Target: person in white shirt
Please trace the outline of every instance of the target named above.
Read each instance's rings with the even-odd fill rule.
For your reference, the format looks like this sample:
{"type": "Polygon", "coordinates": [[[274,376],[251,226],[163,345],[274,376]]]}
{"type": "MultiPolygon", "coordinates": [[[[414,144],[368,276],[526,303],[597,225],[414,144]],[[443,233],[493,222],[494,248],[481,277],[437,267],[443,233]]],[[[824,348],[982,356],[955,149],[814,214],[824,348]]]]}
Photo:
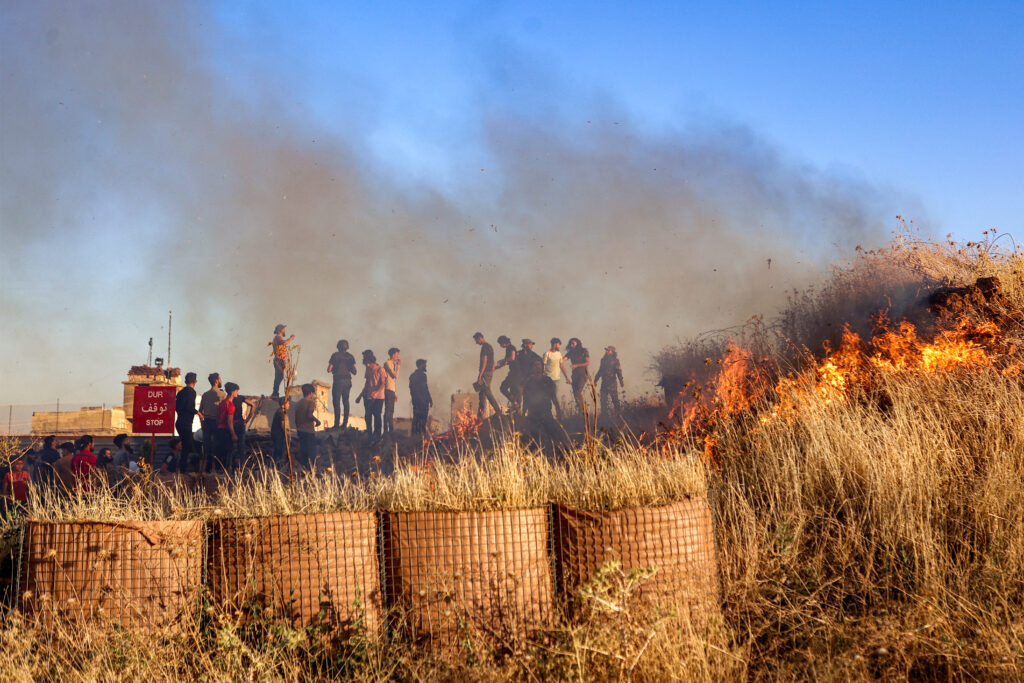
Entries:
{"type": "Polygon", "coordinates": [[[570,383],[569,377],[564,367],[564,360],[561,351],[561,340],[557,337],[551,339],[551,348],[542,356],[543,368],[551,398],[554,404],[558,421],[563,419],[561,406],[558,397],[558,382],[563,377],[566,383],[570,383]]]}

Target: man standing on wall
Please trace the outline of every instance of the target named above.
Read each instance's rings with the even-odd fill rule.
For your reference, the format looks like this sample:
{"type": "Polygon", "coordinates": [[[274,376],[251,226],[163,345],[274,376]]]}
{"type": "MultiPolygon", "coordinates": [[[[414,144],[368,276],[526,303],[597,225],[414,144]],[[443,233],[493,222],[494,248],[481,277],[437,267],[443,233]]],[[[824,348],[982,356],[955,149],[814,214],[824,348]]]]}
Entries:
{"type": "Polygon", "coordinates": [[[332,397],[334,416],[334,427],[337,428],[341,419],[341,410],[343,405],[344,415],[344,420],[341,424],[342,429],[347,429],[350,412],[349,398],[352,385],[352,379],[357,373],[356,363],[353,356],[349,351],[349,341],[340,339],[337,344],[337,350],[330,358],[327,371],[333,374],[332,397]]]}
{"type": "Polygon", "coordinates": [[[316,429],[321,423],[315,415],[316,404],[315,387],[311,384],[302,384],[303,399],[296,405],[295,416],[295,422],[300,444],[301,454],[307,468],[313,468],[316,464],[317,452],[316,429]]]}
{"type": "Polygon", "coordinates": [[[600,381],[601,412],[608,415],[612,404],[616,415],[620,412],[620,407],[618,391],[620,384],[624,386],[624,382],[620,363],[614,346],[607,346],[605,350],[605,354],[601,359],[598,372],[595,377],[595,382],[600,381]]]}
{"type": "Polygon", "coordinates": [[[508,336],[502,335],[497,338],[498,345],[504,350],[504,357],[495,364],[495,369],[508,367],[508,373],[499,386],[499,390],[508,400],[512,411],[518,413],[521,401],[520,386],[516,361],[517,353],[515,348],[508,336]]]}
{"type": "Polygon", "coordinates": [[[196,450],[193,434],[193,426],[196,413],[196,403],[197,395],[195,389],[197,381],[197,376],[195,372],[188,372],[185,376],[185,386],[176,394],[175,407],[176,417],[175,428],[181,440],[182,446],[181,456],[175,464],[177,471],[182,473],[188,471],[188,464],[196,450]]]}
{"type": "Polygon", "coordinates": [[[547,380],[546,384],[550,399],[554,403],[557,419],[561,421],[563,416],[558,396],[558,382],[564,377],[566,383],[571,383],[563,365],[563,357],[561,351],[561,340],[557,337],[550,340],[551,347],[542,357],[544,375],[547,380]]]}
{"type": "Polygon", "coordinates": [[[475,342],[481,347],[478,375],[477,379],[473,386],[478,391],[478,420],[483,418],[485,408],[484,401],[489,402],[497,416],[502,412],[492,392],[490,386],[493,377],[494,365],[494,353],[493,348],[484,338],[482,332],[476,332],[473,337],[475,342]]]}
{"type": "Polygon", "coordinates": [[[401,368],[400,349],[393,347],[388,350],[389,359],[383,365],[386,380],[385,385],[385,395],[383,425],[383,432],[386,436],[394,431],[394,410],[397,399],[397,381],[401,368]]]}
{"type": "Polygon", "coordinates": [[[275,327],[274,336],[270,344],[273,348],[273,363],[275,371],[274,383],[271,398],[275,399],[279,398],[279,391],[281,383],[284,379],[284,373],[288,357],[288,351],[287,344],[294,340],[295,335],[285,338],[286,324],[279,324],[275,327]]]}
{"type": "Polygon", "coordinates": [[[202,422],[203,448],[203,456],[205,464],[199,468],[209,473],[212,469],[216,451],[216,442],[218,431],[218,406],[226,398],[226,394],[221,388],[221,379],[218,373],[214,372],[207,377],[212,387],[201,396],[199,412],[202,422]]]}
{"type": "Polygon", "coordinates": [[[429,391],[426,371],[428,362],[424,359],[417,359],[416,364],[417,369],[410,375],[409,385],[413,409],[413,414],[411,434],[422,434],[426,432],[429,410],[432,405],[432,399],[429,391]]]}
{"type": "Polygon", "coordinates": [[[571,367],[571,385],[577,408],[582,415],[584,411],[584,401],[583,392],[589,379],[589,373],[588,369],[590,360],[588,351],[582,344],[581,339],[573,337],[569,340],[566,355],[571,367]]]}

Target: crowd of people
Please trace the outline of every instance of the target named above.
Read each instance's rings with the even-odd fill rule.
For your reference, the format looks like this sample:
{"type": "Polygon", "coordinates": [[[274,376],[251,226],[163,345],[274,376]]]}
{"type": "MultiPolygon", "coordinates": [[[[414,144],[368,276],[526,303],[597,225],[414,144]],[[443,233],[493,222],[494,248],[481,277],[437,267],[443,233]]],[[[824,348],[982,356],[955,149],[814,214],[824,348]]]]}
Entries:
{"type": "MultiPolygon", "coordinates": [[[[570,338],[563,356],[560,338],[551,338],[550,347],[542,356],[534,351],[534,341],[524,337],[518,350],[506,334],[496,340],[504,355],[496,361],[494,348],[479,331],[472,336],[479,349],[479,363],[473,386],[478,395],[478,418],[483,420],[488,404],[495,414],[524,415],[544,420],[564,418],[557,388],[563,380],[570,385],[578,410],[587,411],[585,392],[588,386],[599,387],[601,411],[609,415],[620,412],[619,389],[624,384],[621,366],[614,346],[605,347],[597,373],[591,378],[589,353],[578,337],[570,338]],[[496,371],[507,369],[498,390],[508,403],[503,409],[491,388],[496,371]]],[[[170,453],[154,469],[169,473],[229,471],[245,463],[247,457],[246,426],[257,408],[253,398],[241,395],[238,383],[223,382],[218,372],[208,374],[209,389],[198,396],[196,372],[188,372],[175,400],[175,426],[178,436],[169,440],[170,453]],[[192,426],[199,417],[201,441],[197,442],[192,426]]],[[[56,436],[45,437],[42,449],[15,460],[3,477],[3,496],[19,501],[26,501],[30,484],[51,483],[68,490],[87,490],[96,472],[103,472],[114,485],[140,467],[126,433],[114,438],[116,453],[105,447],[94,453],[94,438],[87,435],[55,447],[56,436]]],[[[274,463],[281,464],[285,459],[287,420],[293,420],[298,436],[299,466],[314,463],[317,456],[316,430],[321,426],[317,413],[316,388],[311,384],[302,384],[302,397],[292,410],[290,395],[280,393],[288,369],[290,336],[286,336],[286,325],[278,324],[271,342],[274,373],[273,389],[270,397],[276,404],[270,430],[274,463]]],[[[394,432],[394,411],[402,369],[401,350],[392,346],[383,364],[379,364],[373,350],[362,351],[363,385],[354,402],[364,404],[367,444],[375,445],[394,432]]],[[[333,428],[348,430],[350,417],[350,398],[354,379],[359,372],[347,340],[341,339],[327,362],[327,372],[332,375],[333,428]]],[[[433,403],[428,384],[426,359],[419,358],[407,381],[413,410],[411,434],[424,435],[433,403]]]]}
{"type": "MultiPolygon", "coordinates": [[[[84,435],[75,440],[57,444],[57,437],[53,435],[45,437],[40,450],[31,449],[11,460],[0,474],[3,483],[2,494],[6,501],[24,505],[28,502],[30,491],[38,487],[47,487],[59,493],[91,490],[102,479],[115,488],[125,477],[140,471],[140,461],[131,444],[128,434],[118,434],[113,440],[115,451],[108,447],[96,448],[95,439],[92,435],[84,435]]],[[[169,473],[174,472],[174,458],[181,453],[183,438],[173,437],[168,442],[171,454],[156,467],[158,472],[169,473]]]]}

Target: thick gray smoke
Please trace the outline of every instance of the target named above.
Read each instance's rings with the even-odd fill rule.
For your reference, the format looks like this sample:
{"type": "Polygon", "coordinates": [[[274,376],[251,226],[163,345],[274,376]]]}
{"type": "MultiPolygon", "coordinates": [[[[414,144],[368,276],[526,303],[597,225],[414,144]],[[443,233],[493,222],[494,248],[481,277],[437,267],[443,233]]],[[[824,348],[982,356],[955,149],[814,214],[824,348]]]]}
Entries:
{"type": "MultiPolygon", "coordinates": [[[[474,381],[478,350],[470,335],[533,337],[542,351],[550,336],[580,336],[596,361],[604,345],[617,345],[632,396],[652,388],[644,372],[653,351],[681,337],[777,309],[786,288],[806,282],[838,250],[879,242],[894,211],[879,192],[793,164],[748,131],[721,126],[657,134],[643,131],[605,106],[587,105],[578,115],[552,114],[565,92],[554,86],[534,95],[537,107],[478,105],[476,137],[459,145],[466,167],[455,182],[433,183],[389,175],[402,161],[373,159],[364,151],[373,98],[351,95],[353,118],[328,131],[315,123],[278,74],[267,74],[261,98],[244,97],[210,60],[216,22],[176,3],[10,3],[3,8],[0,183],[3,277],[0,305],[7,335],[3,401],[51,400],[56,396],[115,401],[126,368],[144,360],[149,336],[163,356],[167,309],[174,309],[173,365],[204,374],[215,369],[241,384],[243,393],[269,393],[272,377],[266,344],[276,323],[286,322],[302,347],[299,379],[326,378],[326,361],[339,337],[349,338],[354,352],[400,346],[408,373],[416,357],[427,357],[438,416],[447,419],[447,394],[474,381]]],[[[406,390],[400,385],[399,415],[409,413],[406,390]]],[[[235,72],[260,84],[260,76],[234,64],[235,72]]]]}

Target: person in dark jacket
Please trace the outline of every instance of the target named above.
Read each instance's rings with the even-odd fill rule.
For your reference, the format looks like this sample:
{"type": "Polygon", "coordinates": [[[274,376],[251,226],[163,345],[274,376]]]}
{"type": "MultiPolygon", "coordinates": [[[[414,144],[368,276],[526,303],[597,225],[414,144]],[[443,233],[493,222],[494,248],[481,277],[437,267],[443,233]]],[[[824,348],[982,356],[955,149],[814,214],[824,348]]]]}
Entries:
{"type": "Polygon", "coordinates": [[[520,407],[523,414],[528,414],[530,402],[535,402],[532,397],[526,397],[526,391],[544,386],[543,377],[543,362],[541,357],[533,351],[534,341],[525,337],[517,354],[516,366],[518,383],[517,392],[520,399],[520,407]]]}
{"type": "Polygon", "coordinates": [[[54,480],[53,464],[61,457],[59,452],[54,446],[57,436],[51,435],[44,438],[43,447],[36,455],[36,468],[33,474],[33,484],[52,484],[54,480]]]}
{"type": "Polygon", "coordinates": [[[350,405],[349,401],[352,384],[352,379],[357,373],[357,367],[354,357],[349,351],[349,342],[343,339],[337,342],[337,351],[330,357],[327,371],[333,375],[332,396],[334,415],[334,428],[338,428],[340,423],[342,429],[347,429],[350,415],[350,405]],[[344,411],[344,421],[340,422],[342,407],[344,411]]]}
{"type": "Polygon", "coordinates": [[[316,405],[316,391],[314,385],[306,383],[301,386],[303,398],[297,405],[295,412],[295,423],[300,445],[301,456],[306,468],[315,468],[317,459],[317,451],[316,428],[320,426],[321,422],[315,415],[316,405]]]}
{"type": "Polygon", "coordinates": [[[517,351],[508,336],[502,335],[498,337],[497,342],[504,351],[504,357],[496,363],[495,369],[508,367],[508,372],[498,389],[508,399],[512,412],[519,412],[521,397],[519,392],[520,384],[516,365],[517,351]]]}
{"type": "Polygon", "coordinates": [[[413,410],[413,416],[411,430],[411,434],[422,434],[426,432],[429,410],[432,405],[432,399],[429,391],[426,372],[427,368],[427,361],[419,358],[416,362],[416,369],[410,376],[409,385],[413,410]]]}
{"type": "Polygon", "coordinates": [[[575,402],[580,413],[584,413],[584,401],[583,392],[589,381],[589,367],[590,359],[588,350],[582,344],[581,339],[573,337],[569,340],[566,352],[566,358],[569,362],[571,367],[571,384],[575,402]]]}
{"type": "Polygon", "coordinates": [[[175,402],[176,421],[175,428],[181,440],[182,447],[181,456],[175,464],[177,472],[187,472],[189,462],[196,450],[193,434],[193,426],[195,417],[197,413],[196,404],[197,395],[195,389],[197,374],[189,371],[185,376],[185,385],[177,394],[175,402]]]}
{"type": "Polygon", "coordinates": [[[621,365],[614,346],[607,346],[605,350],[605,354],[601,359],[598,372],[594,377],[595,382],[600,382],[601,412],[610,415],[610,406],[614,405],[614,413],[618,414],[620,410],[619,395],[618,391],[619,385],[624,385],[621,365]]]}
{"type": "Polygon", "coordinates": [[[273,417],[271,427],[271,437],[273,445],[273,451],[274,463],[278,466],[282,466],[286,464],[286,444],[285,417],[290,406],[290,398],[286,395],[280,399],[279,406],[273,417]]]}

